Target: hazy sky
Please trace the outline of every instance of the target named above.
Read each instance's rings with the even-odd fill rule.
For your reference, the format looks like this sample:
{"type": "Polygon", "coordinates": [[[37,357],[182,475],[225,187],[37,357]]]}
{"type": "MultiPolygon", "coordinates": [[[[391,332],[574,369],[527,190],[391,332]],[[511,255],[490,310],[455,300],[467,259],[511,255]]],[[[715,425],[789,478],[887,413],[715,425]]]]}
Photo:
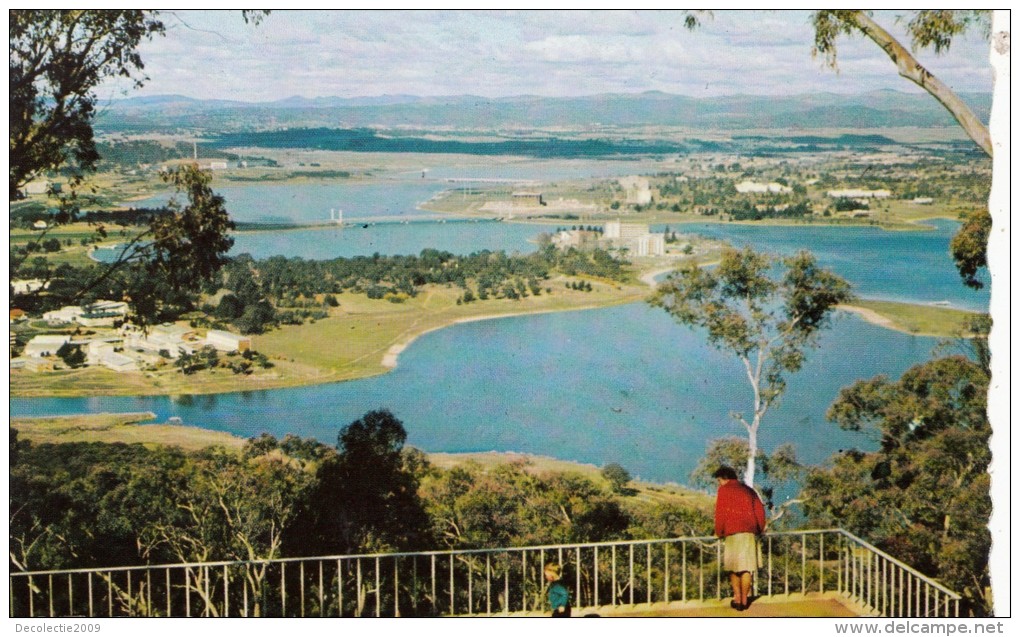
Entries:
{"type": "MultiPolygon", "coordinates": [[[[190,97],[267,101],[293,96],[374,96],[388,94],[439,95],[471,94],[492,97],[527,94],[561,96],[656,90],[699,97],[741,93],[769,95],[825,91],[849,93],[885,88],[907,91],[921,90],[898,76],[892,63],[873,43],[860,37],[843,37],[838,41],[840,72],[836,73],[811,56],[812,31],[807,11],[717,12],[696,31],[685,30],[681,13],[655,11],[495,11],[275,11],[258,26],[245,24],[239,11],[180,11],[164,15],[168,35],[144,44],[141,50],[149,80],[142,89],[128,91],[126,95],[182,94],[190,97]]],[[[924,50],[918,56],[927,67],[956,91],[992,91],[987,40],[974,33],[955,39],[949,52],[940,56],[924,50]]],[[[885,27],[900,35],[895,12],[875,16],[885,27]]],[[[124,97],[120,91],[107,86],[103,96],[124,97]]]]}

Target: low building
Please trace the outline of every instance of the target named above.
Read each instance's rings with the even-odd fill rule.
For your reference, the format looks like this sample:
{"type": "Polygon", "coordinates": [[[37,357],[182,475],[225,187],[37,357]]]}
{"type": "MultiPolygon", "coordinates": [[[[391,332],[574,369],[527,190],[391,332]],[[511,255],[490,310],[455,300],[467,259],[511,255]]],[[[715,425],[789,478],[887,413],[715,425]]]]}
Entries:
{"type": "Polygon", "coordinates": [[[636,256],[661,256],[665,254],[665,235],[660,233],[650,233],[639,237],[636,241],[636,248],[635,252],[636,256]]]}
{"type": "Polygon", "coordinates": [[[209,330],[206,336],[205,344],[212,346],[217,350],[230,352],[231,351],[243,352],[252,349],[251,338],[249,337],[221,330],[209,330]]]}
{"type": "Polygon", "coordinates": [[[833,190],[827,191],[827,195],[831,198],[871,199],[879,199],[891,197],[891,192],[885,189],[877,190],[851,189],[844,189],[842,190],[833,190]]]}
{"type": "Polygon", "coordinates": [[[604,230],[604,238],[610,240],[627,242],[635,240],[640,237],[649,234],[649,228],[647,224],[623,223],[618,220],[606,222],[604,230]]]}
{"type": "Polygon", "coordinates": [[[632,176],[620,178],[618,182],[625,193],[625,203],[636,205],[647,205],[651,203],[653,199],[653,193],[648,179],[643,177],[632,176]]]}
{"type": "Polygon", "coordinates": [[[56,355],[57,350],[65,344],[71,341],[71,335],[67,334],[45,334],[33,337],[26,345],[23,353],[25,357],[41,358],[56,355]]]}
{"type": "Polygon", "coordinates": [[[163,351],[167,352],[171,357],[175,357],[182,351],[188,354],[193,354],[196,350],[195,333],[191,328],[177,325],[171,323],[153,326],[146,331],[135,325],[126,322],[121,329],[125,349],[138,350],[156,353],[163,351]]]}
{"type": "Polygon", "coordinates": [[[81,307],[75,306],[65,306],[59,309],[47,312],[43,314],[43,319],[50,325],[60,325],[70,323],[75,323],[84,311],[81,307]]]}
{"type": "Polygon", "coordinates": [[[565,250],[571,248],[580,248],[597,245],[600,236],[598,232],[591,230],[561,230],[553,235],[551,241],[557,248],[565,250]]]}
{"type": "Polygon", "coordinates": [[[26,319],[27,317],[26,313],[22,310],[17,308],[11,308],[9,312],[10,314],[10,323],[12,324],[26,319]]]}
{"type": "Polygon", "coordinates": [[[111,350],[105,351],[97,357],[96,363],[117,372],[126,372],[139,371],[139,367],[138,362],[134,359],[111,350]]]}
{"type": "Polygon", "coordinates": [[[15,295],[21,294],[25,294],[48,288],[50,283],[37,279],[29,279],[27,280],[11,280],[10,285],[15,295]]]}
{"type": "Polygon", "coordinates": [[[930,205],[934,203],[934,199],[930,197],[915,197],[911,203],[919,205],[930,205]]]}
{"type": "Polygon", "coordinates": [[[736,191],[741,194],[752,193],[787,193],[792,192],[792,188],[778,183],[779,182],[759,183],[746,180],[735,184],[736,191]]]}
{"type": "Polygon", "coordinates": [[[515,192],[511,194],[511,200],[514,206],[527,207],[533,207],[544,206],[545,204],[542,193],[526,192],[515,192]]]}

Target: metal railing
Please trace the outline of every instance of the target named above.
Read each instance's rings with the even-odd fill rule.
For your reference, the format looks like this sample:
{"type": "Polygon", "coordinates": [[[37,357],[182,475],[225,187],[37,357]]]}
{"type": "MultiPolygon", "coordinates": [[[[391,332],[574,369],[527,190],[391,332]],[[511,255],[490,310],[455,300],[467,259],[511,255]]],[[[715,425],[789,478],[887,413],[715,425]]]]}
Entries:
{"type": "MultiPolygon", "coordinates": [[[[395,553],[10,573],[10,615],[19,617],[116,616],[242,617],[508,615],[546,611],[543,571],[546,562],[560,562],[578,614],[606,608],[718,600],[729,594],[728,579],[722,569],[722,545],[714,536],[473,550],[395,553]]],[[[769,533],[762,542],[764,564],[755,581],[756,594],[764,598],[793,598],[811,593],[830,594],[845,599],[864,614],[885,616],[946,617],[959,616],[959,595],[842,529],[769,533]]]]}

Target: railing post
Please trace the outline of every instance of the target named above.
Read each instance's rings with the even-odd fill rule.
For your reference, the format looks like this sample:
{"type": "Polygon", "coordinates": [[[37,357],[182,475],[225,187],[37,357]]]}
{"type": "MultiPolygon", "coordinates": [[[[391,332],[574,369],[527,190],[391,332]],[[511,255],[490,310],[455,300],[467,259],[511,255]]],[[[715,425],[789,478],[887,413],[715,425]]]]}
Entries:
{"type": "Polygon", "coordinates": [[[634,603],[634,590],[635,586],[634,567],[634,552],[633,543],[629,547],[629,579],[628,583],[629,593],[629,601],[632,606],[634,603]]]}
{"type": "Polygon", "coordinates": [[[431,554],[431,585],[432,597],[431,595],[433,612],[437,612],[438,605],[437,598],[437,588],[436,565],[436,554],[431,554]]]}
{"type": "Polygon", "coordinates": [[[715,543],[716,551],[716,579],[717,589],[716,594],[717,598],[722,599],[723,597],[721,589],[721,585],[722,581],[721,576],[723,564],[722,561],[722,541],[717,539],[715,543]]]}
{"type": "Polygon", "coordinates": [[[666,604],[670,603],[670,590],[669,592],[670,576],[669,543],[668,542],[664,544],[664,593],[663,597],[666,604]]]}
{"type": "Polygon", "coordinates": [[[395,556],[393,557],[394,564],[394,617],[400,617],[399,608],[399,558],[395,556]]]}
{"type": "Polygon", "coordinates": [[[526,558],[527,552],[523,549],[521,550],[522,570],[522,578],[521,582],[522,594],[522,611],[527,611],[527,562],[526,558]]]}
{"type": "Polygon", "coordinates": [[[375,575],[376,610],[376,617],[381,617],[381,565],[380,558],[376,556],[374,565],[375,575]]]}
{"type": "Polygon", "coordinates": [[[338,558],[337,561],[337,576],[338,610],[338,617],[343,617],[343,577],[342,560],[338,558]]]}
{"type": "Polygon", "coordinates": [[[616,566],[617,556],[616,546],[615,543],[612,547],[611,556],[612,563],[611,572],[611,605],[615,607],[617,604],[617,579],[616,566]]]}
{"type": "Polygon", "coordinates": [[[801,560],[802,564],[801,579],[801,591],[802,595],[806,595],[807,573],[806,569],[807,559],[806,555],[807,549],[806,545],[807,543],[807,538],[806,534],[801,534],[801,560]]]}
{"type": "Polygon", "coordinates": [[[486,552],[486,615],[492,615],[491,602],[491,553],[486,552]]]}
{"type": "Polygon", "coordinates": [[[318,587],[319,595],[320,617],[325,617],[325,596],[324,583],[323,564],[323,560],[319,559],[318,562],[318,587]]]}
{"type": "Polygon", "coordinates": [[[767,568],[767,594],[770,598],[772,595],[773,565],[773,554],[772,537],[768,535],[767,540],[768,561],[767,568]]]}
{"type": "Polygon", "coordinates": [[[455,589],[454,566],[454,557],[452,552],[449,557],[449,581],[450,615],[455,615],[455,589]]]}
{"type": "Polygon", "coordinates": [[[647,563],[646,568],[646,577],[647,581],[646,585],[647,603],[651,605],[652,599],[652,562],[651,558],[652,544],[648,543],[646,546],[647,563]]]}
{"type": "Polygon", "coordinates": [[[576,584],[575,588],[577,599],[577,605],[581,607],[581,550],[579,546],[575,550],[575,559],[576,565],[575,572],[576,584]]]}
{"type": "Polygon", "coordinates": [[[685,602],[687,599],[687,554],[686,550],[688,542],[682,542],[681,579],[682,579],[681,600],[685,602]]]}
{"type": "Polygon", "coordinates": [[[593,559],[594,566],[593,579],[594,583],[593,602],[594,607],[598,607],[599,589],[599,583],[598,552],[598,546],[594,546],[594,561],[593,559]]]}
{"type": "Polygon", "coordinates": [[[303,619],[305,612],[305,564],[302,560],[299,564],[299,593],[300,609],[299,614],[303,619]]]}
{"type": "Polygon", "coordinates": [[[818,536],[819,540],[819,592],[823,595],[825,591],[824,578],[825,580],[824,561],[824,533],[820,533],[818,536]]]}

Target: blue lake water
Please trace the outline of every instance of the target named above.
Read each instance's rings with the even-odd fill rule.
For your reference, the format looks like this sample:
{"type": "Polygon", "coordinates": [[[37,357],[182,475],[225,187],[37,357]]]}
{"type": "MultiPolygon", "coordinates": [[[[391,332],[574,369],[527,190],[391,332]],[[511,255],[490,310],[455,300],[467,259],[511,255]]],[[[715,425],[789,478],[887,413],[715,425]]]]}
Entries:
{"type": "MultiPolygon", "coordinates": [[[[292,433],[334,443],[338,429],[372,409],[387,407],[406,423],[409,443],[428,451],[522,451],[599,464],[618,461],[634,474],[652,480],[685,482],[711,439],[744,432],[727,414],[748,407],[750,392],[742,367],[731,357],[706,346],[702,335],[676,324],[662,311],[637,304],[589,311],[510,318],[459,325],[425,335],[402,353],[398,367],[389,374],[364,380],[300,388],[202,396],[10,399],[11,416],[149,410],[161,421],[175,415],[187,423],[247,436],[267,431],[278,436],[292,433]]],[[[686,224],[672,228],[784,254],[803,248],[814,251],[820,262],[850,280],[860,296],[927,303],[945,300],[960,308],[987,309],[988,291],[975,292],[963,287],[949,257],[948,244],[957,224],[935,220],[929,232],[888,232],[874,228],[744,226],[736,224],[686,224]]],[[[804,461],[817,464],[839,449],[875,445],[866,435],[843,432],[823,419],[825,411],[842,386],[882,373],[895,378],[910,366],[927,359],[938,341],[880,329],[850,315],[840,314],[800,373],[792,377],[781,405],[768,414],[759,439],[766,450],[791,441],[804,461]]],[[[549,227],[493,222],[392,224],[237,234],[233,252],[321,259],[372,254],[416,254],[428,246],[463,254],[485,249],[527,252],[535,248],[528,240],[549,227]]],[[[253,185],[217,187],[226,197],[231,214],[240,221],[292,221],[303,223],[328,220],[330,207],[344,208],[346,218],[421,217],[415,206],[452,184],[412,176],[387,180],[296,185],[253,185]]],[[[434,177],[545,179],[636,173],[635,162],[522,162],[512,169],[474,164],[435,166],[428,173],[434,177]]]]}
{"type": "MultiPolygon", "coordinates": [[[[185,422],[245,436],[292,433],[334,443],[340,428],[372,409],[386,407],[406,423],[408,443],[428,451],[521,451],[598,464],[618,462],[646,480],[685,482],[711,439],[744,432],[727,414],[748,408],[751,393],[742,369],[734,359],[707,346],[699,333],[674,323],[664,312],[639,304],[588,311],[518,317],[462,324],[424,335],[401,355],[398,367],[389,374],[363,380],[299,388],[199,396],[167,397],[96,397],[11,400],[11,416],[152,410],[161,422],[176,415],[185,422]]],[[[817,464],[839,449],[875,445],[866,435],[844,432],[824,420],[824,411],[841,388],[859,378],[883,373],[896,377],[909,366],[926,359],[937,341],[882,329],[842,313],[801,372],[793,376],[781,405],[768,414],[759,439],[764,449],[792,441],[803,460],[817,464]]]]}
{"type": "MultiPolygon", "coordinates": [[[[856,293],[863,297],[925,304],[946,301],[953,307],[978,311],[987,311],[989,300],[989,285],[978,292],[964,286],[950,256],[949,243],[960,224],[952,220],[935,219],[924,222],[932,228],[928,231],[888,231],[873,227],[782,226],[757,226],[734,224],[683,224],[670,227],[676,230],[728,241],[737,246],[749,245],[757,249],[788,255],[802,249],[810,250],[821,263],[853,283],[856,293]]],[[[985,270],[983,280],[989,281],[985,270]]]]}

